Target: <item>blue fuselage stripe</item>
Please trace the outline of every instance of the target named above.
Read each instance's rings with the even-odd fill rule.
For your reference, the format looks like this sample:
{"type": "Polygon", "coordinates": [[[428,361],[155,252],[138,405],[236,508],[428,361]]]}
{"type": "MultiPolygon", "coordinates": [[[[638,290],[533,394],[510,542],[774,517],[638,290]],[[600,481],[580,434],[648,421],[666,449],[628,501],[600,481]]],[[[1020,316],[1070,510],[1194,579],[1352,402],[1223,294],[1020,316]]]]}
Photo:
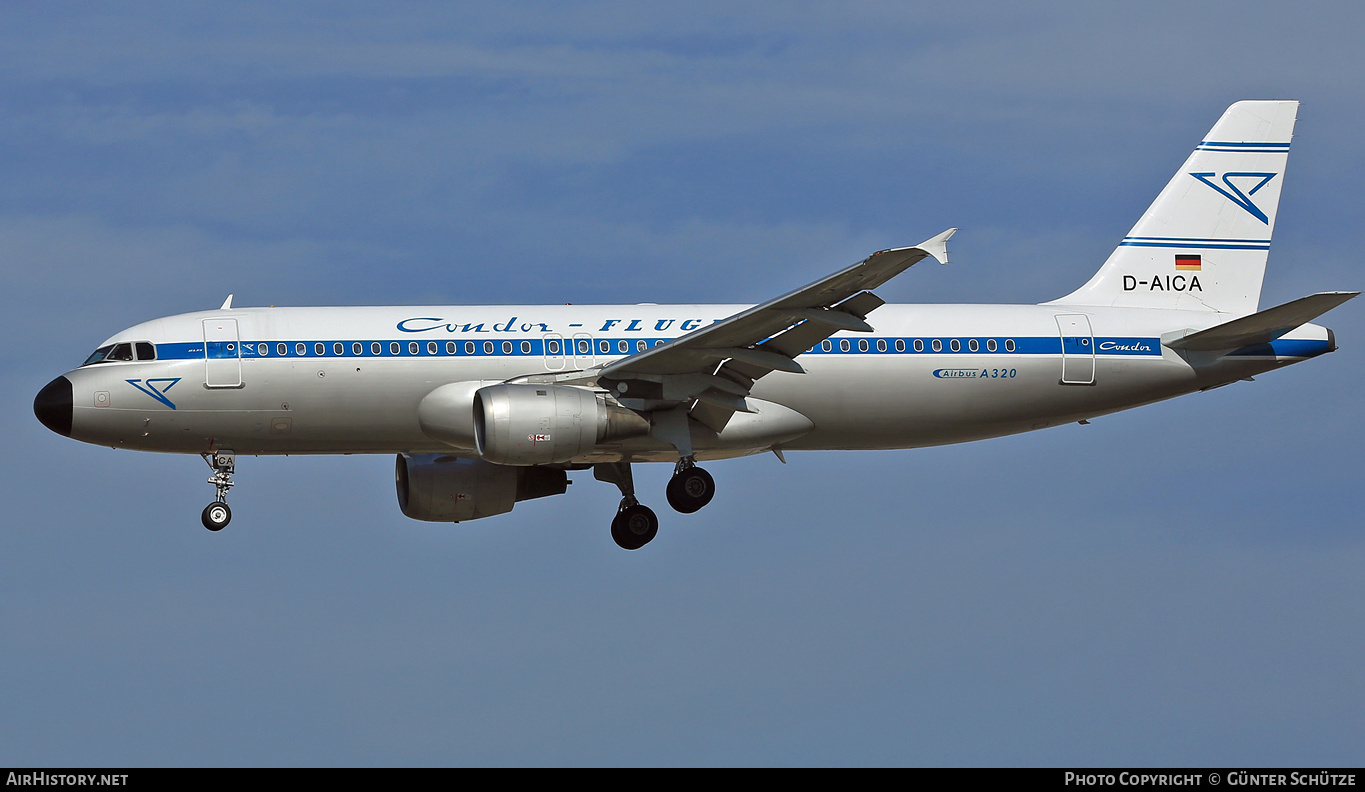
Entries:
{"type": "MultiPolygon", "coordinates": [[[[222,342],[209,343],[207,356],[203,342],[157,344],[157,357],[164,360],[231,359],[403,358],[514,357],[621,357],[673,340],[669,338],[606,338],[580,339],[590,348],[575,347],[575,339],[565,339],[559,352],[547,352],[547,341],[539,338],[510,341],[459,339],[435,342],[434,352],[427,342],[418,342],[414,352],[409,340],[249,341],[239,345],[222,342]]],[[[1063,353],[1063,341],[1059,336],[1027,337],[985,336],[892,337],[876,336],[855,337],[838,336],[826,340],[803,354],[919,355],[1055,355],[1063,353]]],[[[1080,336],[1067,339],[1066,354],[1089,354],[1092,342],[1098,355],[1161,355],[1158,338],[1080,336]]]]}

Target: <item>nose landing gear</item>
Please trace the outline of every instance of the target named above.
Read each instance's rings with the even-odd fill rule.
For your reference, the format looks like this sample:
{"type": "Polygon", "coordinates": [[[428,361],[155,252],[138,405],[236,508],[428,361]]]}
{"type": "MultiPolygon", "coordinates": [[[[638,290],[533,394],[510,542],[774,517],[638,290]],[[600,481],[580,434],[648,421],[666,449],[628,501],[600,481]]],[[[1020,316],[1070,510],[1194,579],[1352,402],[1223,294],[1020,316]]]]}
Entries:
{"type": "Polygon", "coordinates": [[[235,468],[235,454],[231,451],[219,451],[212,454],[200,454],[215,473],[206,481],[216,487],[217,500],[203,509],[201,520],[205,528],[214,532],[222,530],[231,521],[231,511],[225,502],[227,493],[234,485],[232,478],[235,468]]]}

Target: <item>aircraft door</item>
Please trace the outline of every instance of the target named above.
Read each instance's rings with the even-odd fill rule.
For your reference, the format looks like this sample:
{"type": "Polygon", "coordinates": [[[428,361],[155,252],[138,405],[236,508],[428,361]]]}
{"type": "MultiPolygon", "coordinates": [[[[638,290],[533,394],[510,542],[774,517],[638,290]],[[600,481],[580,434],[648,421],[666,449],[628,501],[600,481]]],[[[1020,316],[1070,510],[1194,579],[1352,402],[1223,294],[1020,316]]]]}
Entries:
{"type": "Polygon", "coordinates": [[[241,369],[241,353],[237,319],[232,318],[203,319],[205,363],[205,384],[210,388],[237,388],[242,386],[241,369]]]}
{"type": "Polygon", "coordinates": [[[564,370],[567,353],[564,340],[559,334],[547,334],[542,338],[544,349],[544,361],[547,370],[555,371],[564,370]]]}
{"type": "Polygon", "coordinates": [[[1088,316],[1084,314],[1060,314],[1055,317],[1061,338],[1062,360],[1061,384],[1090,385],[1095,383],[1095,355],[1093,335],[1088,316]]]}
{"type": "Polygon", "coordinates": [[[592,337],[586,333],[574,333],[572,342],[573,346],[574,368],[581,370],[591,368],[595,363],[595,351],[592,337]]]}

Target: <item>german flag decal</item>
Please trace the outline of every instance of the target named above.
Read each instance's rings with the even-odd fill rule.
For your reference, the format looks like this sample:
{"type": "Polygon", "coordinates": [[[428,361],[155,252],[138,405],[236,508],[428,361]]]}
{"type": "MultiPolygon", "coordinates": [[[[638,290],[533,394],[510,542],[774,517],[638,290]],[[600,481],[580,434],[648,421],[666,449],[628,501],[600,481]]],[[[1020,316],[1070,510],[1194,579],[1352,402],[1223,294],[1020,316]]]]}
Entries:
{"type": "Polygon", "coordinates": [[[1200,271],[1202,266],[1201,254],[1177,254],[1175,257],[1175,267],[1177,271],[1200,271]]]}

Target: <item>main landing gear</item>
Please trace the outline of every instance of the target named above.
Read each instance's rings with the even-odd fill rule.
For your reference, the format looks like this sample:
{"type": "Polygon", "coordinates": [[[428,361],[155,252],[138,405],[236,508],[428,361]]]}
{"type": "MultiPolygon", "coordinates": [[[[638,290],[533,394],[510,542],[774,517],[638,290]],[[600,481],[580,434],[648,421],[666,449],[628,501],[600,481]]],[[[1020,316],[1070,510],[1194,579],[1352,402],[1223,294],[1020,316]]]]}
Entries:
{"type": "MultiPolygon", "coordinates": [[[[594,478],[617,485],[622,495],[618,511],[611,523],[611,536],[622,549],[637,550],[657,536],[659,522],[656,513],[636,500],[630,462],[594,464],[594,478]]],[[[666,489],[666,496],[671,506],[679,512],[687,514],[694,513],[709,503],[715,493],[715,484],[711,475],[696,465],[692,458],[681,459],[666,489]]]]}
{"type": "Polygon", "coordinates": [[[208,479],[207,483],[215,485],[218,499],[204,508],[201,517],[204,527],[211,531],[220,531],[231,521],[231,510],[225,502],[227,493],[234,485],[232,475],[235,469],[235,454],[231,451],[219,451],[212,454],[200,454],[215,473],[208,479]]]}
{"type": "Polygon", "coordinates": [[[689,514],[696,512],[709,503],[715,494],[715,485],[713,477],[705,470],[696,466],[695,460],[686,457],[679,460],[674,473],[666,488],[666,497],[671,507],[680,513],[689,514]]]}
{"type": "Polygon", "coordinates": [[[636,550],[648,543],[658,534],[658,518],[652,510],[638,502],[635,496],[632,471],[629,463],[619,462],[593,465],[594,476],[598,480],[615,484],[623,495],[618,510],[611,524],[611,534],[614,541],[623,549],[636,550]]]}
{"type": "Polygon", "coordinates": [[[611,524],[611,534],[614,541],[623,549],[636,550],[648,543],[657,535],[659,523],[657,516],[651,509],[637,502],[632,497],[623,499],[618,511],[611,524]]]}

